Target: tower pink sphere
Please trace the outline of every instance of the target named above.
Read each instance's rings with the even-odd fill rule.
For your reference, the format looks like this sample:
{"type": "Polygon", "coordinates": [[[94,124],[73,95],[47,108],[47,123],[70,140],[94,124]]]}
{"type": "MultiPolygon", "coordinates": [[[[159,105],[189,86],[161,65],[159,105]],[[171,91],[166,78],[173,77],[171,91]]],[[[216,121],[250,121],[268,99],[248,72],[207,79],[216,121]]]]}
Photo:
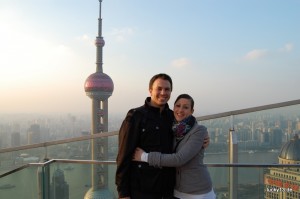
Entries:
{"type": "Polygon", "coordinates": [[[96,96],[94,97],[108,98],[112,93],[114,89],[114,85],[112,79],[106,74],[101,72],[97,72],[92,74],[86,79],[84,86],[85,91],[88,96],[92,97],[96,96]]]}
{"type": "Polygon", "coordinates": [[[100,47],[104,47],[105,43],[104,39],[101,37],[97,37],[95,41],[95,45],[98,47],[99,46],[100,47]]]}

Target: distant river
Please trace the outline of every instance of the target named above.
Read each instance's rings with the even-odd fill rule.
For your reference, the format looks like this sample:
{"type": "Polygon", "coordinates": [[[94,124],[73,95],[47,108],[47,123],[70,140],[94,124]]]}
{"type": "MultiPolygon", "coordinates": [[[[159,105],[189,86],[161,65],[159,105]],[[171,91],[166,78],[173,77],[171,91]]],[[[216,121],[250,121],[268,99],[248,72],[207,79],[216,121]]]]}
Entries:
{"type": "MultiPolygon", "coordinates": [[[[267,164],[278,163],[278,152],[257,152],[253,153],[243,152],[238,154],[238,163],[259,164],[267,164]]],[[[239,175],[238,182],[243,183],[256,184],[259,182],[263,183],[263,169],[253,168],[239,168],[238,177],[239,175]]],[[[228,168],[214,167],[213,168],[209,168],[210,174],[212,178],[214,187],[222,187],[227,186],[229,174],[228,176],[228,168]]],[[[228,163],[228,154],[206,154],[204,161],[206,163],[228,163]]]]}

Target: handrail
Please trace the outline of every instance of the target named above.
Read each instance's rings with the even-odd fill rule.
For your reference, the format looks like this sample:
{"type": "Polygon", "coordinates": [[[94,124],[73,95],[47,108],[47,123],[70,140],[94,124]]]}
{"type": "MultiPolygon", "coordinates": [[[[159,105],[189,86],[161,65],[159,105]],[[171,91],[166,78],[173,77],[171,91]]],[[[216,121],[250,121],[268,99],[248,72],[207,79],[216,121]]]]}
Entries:
{"type": "Polygon", "coordinates": [[[104,165],[111,164],[116,164],[116,161],[107,161],[89,160],[85,160],[67,159],[52,159],[45,162],[37,163],[30,163],[26,164],[14,169],[9,171],[2,174],[0,174],[0,178],[11,174],[29,167],[44,167],[48,165],[56,162],[61,163],[68,163],[85,164],[106,164],[104,165]]]}
{"type": "MultiPolygon", "coordinates": [[[[44,167],[48,165],[56,162],[59,163],[66,163],[85,164],[103,164],[107,165],[112,164],[116,164],[116,161],[108,161],[90,160],[86,160],[66,159],[52,159],[43,163],[29,163],[27,164],[7,172],[0,175],[0,178],[4,177],[11,174],[29,167],[34,167],[39,166],[44,167]]],[[[208,163],[203,165],[210,167],[238,167],[243,168],[247,167],[256,168],[266,167],[273,168],[296,167],[300,168],[300,164],[280,164],[276,163],[270,164],[259,164],[239,163],[208,163]]]]}
{"type": "Polygon", "coordinates": [[[2,174],[0,174],[0,178],[4,177],[11,174],[24,169],[30,166],[31,165],[28,164],[21,166],[17,168],[11,170],[2,174]]]}
{"type": "Polygon", "coordinates": [[[114,131],[112,132],[98,133],[96,134],[71,138],[60,140],[46,142],[34,144],[27,145],[15,147],[0,149],[0,154],[3,153],[17,151],[23,150],[36,148],[43,147],[47,147],[49,146],[61,144],[73,142],[87,140],[96,138],[107,137],[111,136],[118,135],[118,131],[114,131]]]}
{"type": "Polygon", "coordinates": [[[253,112],[261,111],[269,109],[279,108],[287,106],[297,105],[300,104],[300,99],[296,100],[288,101],[285,102],[277,103],[266,105],[249,108],[242,109],[238,110],[231,111],[215,114],[208,115],[204,116],[196,117],[197,121],[201,121],[206,120],[213,119],[230,116],[235,115],[248,113],[253,112]]]}

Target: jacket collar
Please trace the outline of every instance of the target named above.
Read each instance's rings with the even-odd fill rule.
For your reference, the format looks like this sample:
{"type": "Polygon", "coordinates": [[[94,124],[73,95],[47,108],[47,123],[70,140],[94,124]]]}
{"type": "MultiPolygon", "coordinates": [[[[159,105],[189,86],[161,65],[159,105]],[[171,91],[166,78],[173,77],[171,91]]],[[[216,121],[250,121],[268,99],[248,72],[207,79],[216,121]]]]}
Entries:
{"type": "MultiPolygon", "coordinates": [[[[160,108],[151,106],[151,97],[147,97],[145,101],[145,107],[150,110],[157,112],[160,112],[160,108]]],[[[170,109],[169,108],[169,107],[167,103],[166,103],[162,111],[163,112],[170,109]]]]}

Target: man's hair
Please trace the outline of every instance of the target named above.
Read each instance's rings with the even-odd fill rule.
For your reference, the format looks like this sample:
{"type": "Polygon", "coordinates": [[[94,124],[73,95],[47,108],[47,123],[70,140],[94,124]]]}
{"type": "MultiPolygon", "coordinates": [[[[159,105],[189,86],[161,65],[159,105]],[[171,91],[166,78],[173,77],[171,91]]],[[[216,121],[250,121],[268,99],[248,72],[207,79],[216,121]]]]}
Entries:
{"type": "Polygon", "coordinates": [[[149,89],[151,89],[155,80],[160,79],[166,80],[170,82],[171,88],[171,92],[173,88],[173,85],[171,77],[169,75],[162,73],[159,74],[157,74],[153,76],[150,80],[149,85],[149,89]]]}
{"type": "Polygon", "coordinates": [[[186,94],[182,94],[178,96],[175,101],[174,104],[175,105],[178,100],[182,98],[187,99],[191,101],[191,109],[195,108],[194,107],[194,101],[192,97],[190,95],[186,94]]]}

